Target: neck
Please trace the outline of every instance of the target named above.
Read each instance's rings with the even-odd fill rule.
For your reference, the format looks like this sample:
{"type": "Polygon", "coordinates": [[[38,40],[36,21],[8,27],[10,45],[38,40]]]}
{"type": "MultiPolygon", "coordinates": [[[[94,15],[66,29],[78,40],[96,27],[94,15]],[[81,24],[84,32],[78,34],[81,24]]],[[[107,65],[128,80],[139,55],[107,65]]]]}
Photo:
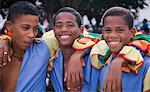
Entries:
{"type": "Polygon", "coordinates": [[[72,47],[70,48],[61,48],[63,55],[64,59],[64,63],[65,61],[67,63],[74,52],[73,48],[72,47]]]}
{"type": "Polygon", "coordinates": [[[21,49],[18,45],[14,44],[12,46],[13,51],[12,56],[13,57],[20,59],[22,62],[23,59],[23,55],[24,57],[25,50],[21,49]]]}

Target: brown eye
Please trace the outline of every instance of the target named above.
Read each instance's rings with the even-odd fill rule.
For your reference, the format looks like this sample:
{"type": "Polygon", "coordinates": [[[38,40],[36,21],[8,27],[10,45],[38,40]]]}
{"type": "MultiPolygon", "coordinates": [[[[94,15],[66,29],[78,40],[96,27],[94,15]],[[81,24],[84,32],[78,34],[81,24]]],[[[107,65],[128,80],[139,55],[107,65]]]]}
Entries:
{"type": "Polygon", "coordinates": [[[25,31],[29,30],[31,28],[28,26],[22,26],[22,29],[25,31]]]}
{"type": "Polygon", "coordinates": [[[117,32],[121,33],[124,32],[124,29],[117,29],[117,32]]]}
{"type": "Polygon", "coordinates": [[[33,31],[38,31],[39,29],[39,27],[35,27],[34,26],[33,31]]]}
{"type": "Polygon", "coordinates": [[[56,24],[55,27],[58,28],[62,28],[64,26],[61,24],[56,24]]]}
{"type": "Polygon", "coordinates": [[[112,31],[109,29],[103,29],[103,32],[108,33],[112,31]]]}
{"type": "Polygon", "coordinates": [[[73,27],[75,25],[71,24],[67,24],[67,27],[73,27]]]}

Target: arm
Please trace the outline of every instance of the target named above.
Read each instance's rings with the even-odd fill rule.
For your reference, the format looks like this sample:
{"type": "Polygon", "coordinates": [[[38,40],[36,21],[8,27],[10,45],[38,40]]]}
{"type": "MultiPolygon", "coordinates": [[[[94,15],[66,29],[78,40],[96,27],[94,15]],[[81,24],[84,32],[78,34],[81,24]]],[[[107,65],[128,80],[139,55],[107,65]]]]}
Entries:
{"type": "Polygon", "coordinates": [[[82,75],[83,68],[82,68],[84,65],[83,57],[85,53],[83,50],[81,50],[77,51],[79,50],[75,51],[71,57],[70,56],[69,62],[67,68],[67,73],[65,73],[65,77],[64,80],[67,81],[67,87],[74,88],[69,90],[81,90],[81,88],[83,80],[83,73],[82,75]]]}
{"type": "Polygon", "coordinates": [[[120,52],[118,56],[119,57],[117,57],[113,60],[108,72],[104,85],[104,92],[106,92],[106,90],[113,91],[117,91],[121,92],[121,83],[122,85],[121,81],[122,71],[129,73],[131,69],[136,75],[138,72],[139,67],[143,64],[143,60],[144,61],[142,56],[140,52],[138,52],[140,51],[131,46],[124,46],[122,50],[120,52]]]}
{"type": "Polygon", "coordinates": [[[97,34],[83,34],[81,37],[77,38],[74,42],[73,47],[76,51],[74,53],[71,57],[69,61],[68,67],[67,71],[68,69],[67,73],[64,74],[66,75],[64,79],[66,82],[67,80],[67,86],[70,86],[68,87],[73,86],[70,88],[76,88],[76,90],[80,90],[81,86],[82,86],[83,76],[82,72],[83,70],[82,66],[84,66],[83,56],[87,53],[90,53],[90,49],[101,39],[101,35],[97,34]]]}
{"type": "Polygon", "coordinates": [[[113,92],[117,91],[115,92],[121,92],[121,85],[122,85],[121,81],[122,73],[122,68],[121,70],[123,63],[127,63],[126,62],[123,58],[117,57],[112,61],[112,63],[107,74],[107,76],[104,83],[103,91],[106,92],[107,92],[108,89],[109,91],[109,92],[113,91],[113,92]]]}

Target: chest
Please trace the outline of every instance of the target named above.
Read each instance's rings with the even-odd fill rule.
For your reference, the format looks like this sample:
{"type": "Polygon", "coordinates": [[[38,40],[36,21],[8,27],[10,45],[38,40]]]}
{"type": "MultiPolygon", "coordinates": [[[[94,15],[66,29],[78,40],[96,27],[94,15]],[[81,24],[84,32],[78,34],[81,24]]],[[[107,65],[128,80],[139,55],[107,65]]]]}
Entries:
{"type": "Polygon", "coordinates": [[[21,62],[19,61],[11,61],[13,62],[8,62],[7,65],[2,68],[2,73],[1,77],[2,81],[2,87],[4,91],[15,91],[16,85],[20,71],[21,66],[21,62]]]}

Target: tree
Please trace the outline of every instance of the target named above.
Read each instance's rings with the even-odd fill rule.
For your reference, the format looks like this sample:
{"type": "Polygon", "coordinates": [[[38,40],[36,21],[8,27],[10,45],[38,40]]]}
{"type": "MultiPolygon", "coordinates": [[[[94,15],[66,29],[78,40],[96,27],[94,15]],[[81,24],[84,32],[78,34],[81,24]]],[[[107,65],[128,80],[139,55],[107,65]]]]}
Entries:
{"type": "MultiPolygon", "coordinates": [[[[135,9],[136,13],[137,12],[139,11],[136,9],[140,8],[143,9],[145,5],[147,5],[145,0],[40,0],[38,1],[42,2],[42,6],[44,10],[45,12],[46,10],[46,15],[50,22],[54,21],[51,19],[53,19],[52,17],[55,12],[60,8],[64,6],[69,6],[73,7],[78,10],[81,14],[83,17],[83,15],[87,15],[90,21],[93,17],[96,18],[97,25],[93,25],[91,24],[95,31],[99,30],[98,29],[99,23],[102,15],[107,8],[117,5],[118,6],[122,6],[129,9],[135,9]],[[95,26],[97,27],[94,27],[95,26]]],[[[6,8],[10,6],[10,4],[11,4],[19,0],[1,0],[0,5],[2,5],[1,9],[0,10],[2,10],[2,8],[6,8]]],[[[33,3],[34,3],[38,0],[27,0],[33,3]]]]}
{"type": "Polygon", "coordinates": [[[143,9],[145,5],[148,5],[145,2],[145,0],[39,0],[43,3],[44,9],[47,13],[50,16],[48,16],[51,21],[52,17],[52,16],[56,11],[57,10],[61,7],[65,6],[69,6],[73,7],[78,10],[81,14],[83,17],[83,15],[87,15],[89,19],[91,24],[95,31],[97,31],[99,26],[99,23],[101,19],[101,17],[105,10],[110,7],[118,5],[116,6],[122,6],[129,9],[135,9],[136,13],[137,12],[139,11],[136,9],[140,8],[143,9]],[[91,20],[94,16],[95,17],[97,22],[96,22],[97,24],[96,25],[92,25],[91,20]],[[94,27],[95,26],[97,27],[94,27]]]}

